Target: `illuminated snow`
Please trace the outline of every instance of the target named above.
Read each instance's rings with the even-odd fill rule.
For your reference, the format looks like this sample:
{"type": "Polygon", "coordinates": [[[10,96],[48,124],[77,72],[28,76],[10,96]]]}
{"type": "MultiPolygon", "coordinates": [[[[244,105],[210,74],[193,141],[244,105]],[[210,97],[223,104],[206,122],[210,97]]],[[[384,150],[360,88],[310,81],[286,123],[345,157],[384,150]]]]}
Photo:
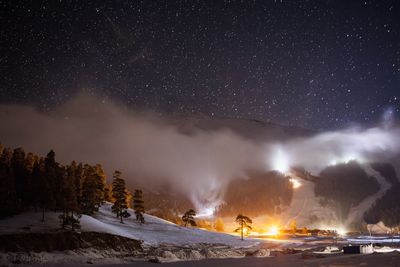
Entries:
{"type": "Polygon", "coordinates": [[[290,181],[292,185],[293,189],[296,189],[302,186],[302,184],[298,179],[292,178],[291,177],[290,181]]]}

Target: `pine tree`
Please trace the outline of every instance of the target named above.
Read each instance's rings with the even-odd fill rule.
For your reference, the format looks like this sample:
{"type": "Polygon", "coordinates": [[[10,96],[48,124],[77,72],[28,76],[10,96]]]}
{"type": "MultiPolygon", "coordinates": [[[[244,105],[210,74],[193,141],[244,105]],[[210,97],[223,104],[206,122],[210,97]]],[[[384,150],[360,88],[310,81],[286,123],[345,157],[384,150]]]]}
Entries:
{"type": "Polygon", "coordinates": [[[144,206],[143,196],[143,192],[140,190],[136,190],[134,191],[133,200],[133,208],[135,212],[137,221],[140,221],[140,223],[144,223],[144,215],[143,215],[145,211],[144,206]]]}
{"type": "Polygon", "coordinates": [[[66,168],[58,163],[56,163],[55,168],[55,180],[53,183],[54,189],[55,195],[54,193],[55,203],[55,210],[59,211],[63,211],[65,206],[64,185],[67,174],[66,173],[66,168]]]}
{"type": "Polygon", "coordinates": [[[2,163],[9,167],[11,167],[11,160],[13,156],[13,152],[12,152],[11,148],[3,148],[0,160],[2,163]]]}
{"type": "Polygon", "coordinates": [[[62,192],[63,202],[63,213],[60,217],[62,227],[70,226],[73,231],[76,228],[80,228],[79,221],[78,219],[74,217],[74,212],[77,216],[79,213],[79,205],[77,199],[75,184],[75,180],[76,166],[75,164],[71,164],[71,165],[67,167],[65,176],[63,180],[62,192]]]}
{"type": "Polygon", "coordinates": [[[119,171],[115,171],[113,175],[112,190],[112,197],[115,199],[114,204],[112,207],[112,211],[114,214],[115,212],[121,223],[123,223],[123,218],[126,218],[130,216],[130,215],[127,210],[128,209],[127,198],[127,192],[125,186],[125,180],[121,178],[121,172],[119,171]]]}
{"type": "Polygon", "coordinates": [[[194,219],[195,215],[196,217],[196,213],[193,209],[189,209],[191,210],[186,211],[182,217],[182,220],[184,223],[185,228],[189,223],[191,226],[195,226],[197,225],[194,219]]]}
{"type": "Polygon", "coordinates": [[[66,173],[65,167],[56,162],[56,154],[52,149],[47,155],[45,159],[45,175],[48,183],[50,187],[49,194],[52,193],[52,200],[50,208],[54,210],[62,210],[64,206],[63,189],[63,181],[65,177],[66,173]]]}
{"type": "Polygon", "coordinates": [[[107,184],[104,189],[104,201],[113,203],[115,201],[112,196],[112,185],[108,184],[107,184]]]}
{"type": "Polygon", "coordinates": [[[15,148],[11,160],[11,166],[13,174],[15,181],[15,188],[20,208],[28,206],[30,204],[27,199],[27,195],[29,194],[30,189],[29,185],[30,175],[25,166],[25,151],[21,148],[15,148]]]}
{"type": "Polygon", "coordinates": [[[52,188],[50,183],[49,178],[46,174],[46,166],[45,161],[42,157],[38,162],[35,163],[33,168],[32,175],[33,179],[35,182],[35,193],[36,197],[35,197],[37,205],[41,208],[42,212],[42,216],[41,221],[44,222],[45,220],[45,211],[51,207],[53,202],[53,195],[52,188]]]}
{"type": "Polygon", "coordinates": [[[25,164],[24,164],[26,169],[26,171],[27,169],[29,173],[32,173],[33,169],[33,166],[35,162],[39,158],[32,153],[30,152],[28,153],[27,154],[25,160],[25,164]]]}
{"type": "Polygon", "coordinates": [[[98,210],[100,206],[104,201],[104,182],[102,176],[98,172],[95,167],[85,164],[83,171],[83,180],[81,194],[80,198],[81,208],[82,213],[89,215],[91,215],[98,210]]]}
{"type": "Polygon", "coordinates": [[[18,212],[18,202],[17,195],[15,187],[15,179],[11,165],[11,161],[13,153],[10,148],[3,148],[0,158],[0,218],[7,216],[12,215],[18,212]]]}
{"type": "Polygon", "coordinates": [[[71,166],[76,166],[74,167],[75,171],[74,176],[74,181],[76,193],[77,201],[79,204],[79,206],[81,202],[82,190],[82,186],[84,179],[84,174],[82,162],[77,165],[75,161],[71,161],[71,166]]]}
{"type": "Polygon", "coordinates": [[[57,198],[59,198],[60,189],[59,182],[59,178],[56,176],[59,174],[57,169],[58,165],[55,160],[55,151],[51,150],[46,156],[44,160],[44,172],[41,177],[43,184],[43,190],[42,194],[48,194],[48,196],[44,197],[46,200],[45,206],[46,205],[45,209],[51,209],[55,210],[57,207],[57,198]]]}
{"type": "Polygon", "coordinates": [[[249,225],[252,224],[252,220],[248,217],[241,214],[240,214],[236,217],[236,221],[239,225],[239,226],[235,231],[235,232],[239,232],[240,231],[241,236],[241,240],[243,240],[244,232],[245,229],[250,230],[253,228],[249,225]]]}
{"type": "Polygon", "coordinates": [[[104,194],[106,185],[106,175],[103,169],[101,164],[97,164],[95,165],[96,181],[96,202],[103,204],[104,204],[105,198],[104,194]]]}
{"type": "MultiPolygon", "coordinates": [[[[104,202],[105,182],[106,178],[104,172],[99,164],[94,167],[87,165],[83,169],[82,164],[77,165],[73,161],[70,166],[65,167],[56,162],[54,150],[50,151],[44,159],[31,153],[26,154],[22,148],[17,148],[13,150],[9,148],[4,148],[0,143],[0,218],[12,215],[33,206],[36,210],[39,206],[42,212],[41,221],[45,221],[45,214],[46,210],[63,211],[60,217],[63,227],[69,226],[73,229],[79,226],[79,221],[75,217],[80,214],[80,208],[85,207],[88,213],[93,213],[104,202]]],[[[121,216],[129,216],[128,212],[123,212],[121,216]]]]}
{"type": "Polygon", "coordinates": [[[33,167],[35,163],[38,159],[38,156],[36,156],[32,153],[28,152],[30,153],[27,153],[25,158],[24,167],[26,176],[25,187],[24,185],[25,190],[24,201],[23,205],[27,207],[31,206],[35,206],[34,195],[35,193],[33,189],[34,187],[33,176],[32,178],[33,167]]]}

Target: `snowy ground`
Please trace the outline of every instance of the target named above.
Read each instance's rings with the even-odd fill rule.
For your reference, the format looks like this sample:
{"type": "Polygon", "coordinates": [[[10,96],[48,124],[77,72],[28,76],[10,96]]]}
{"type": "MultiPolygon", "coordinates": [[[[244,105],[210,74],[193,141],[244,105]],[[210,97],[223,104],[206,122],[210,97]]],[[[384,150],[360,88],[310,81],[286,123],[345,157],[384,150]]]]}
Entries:
{"type": "MultiPolygon", "coordinates": [[[[125,219],[122,225],[111,211],[111,204],[104,204],[94,216],[83,215],[81,219],[81,231],[106,233],[143,241],[144,251],[140,257],[144,260],[152,259],[162,262],[211,258],[229,258],[243,257],[248,253],[258,256],[268,256],[270,251],[256,247],[264,241],[248,238],[243,241],[237,236],[198,229],[182,227],[159,218],[145,214],[145,224],[138,223],[133,217],[125,219]]],[[[111,248],[106,250],[91,249],[82,249],[70,250],[59,252],[12,252],[0,253],[0,266],[17,263],[28,264],[62,264],[66,265],[88,263],[124,263],[134,260],[138,260],[137,256],[130,255],[122,251],[115,251],[111,248]]],[[[46,222],[40,222],[41,213],[30,212],[22,214],[0,221],[0,234],[31,233],[37,233],[56,232],[60,230],[58,214],[51,212],[46,213],[46,222]]]]}
{"type": "MultiPolygon", "coordinates": [[[[235,247],[248,247],[256,245],[261,241],[254,239],[246,239],[242,242],[239,237],[227,234],[212,232],[198,229],[182,227],[159,218],[145,214],[145,224],[138,223],[133,216],[124,220],[122,225],[111,211],[111,204],[105,204],[100,209],[93,217],[84,215],[81,217],[81,231],[103,232],[126,237],[138,240],[143,240],[145,244],[150,245],[166,244],[183,245],[201,243],[223,244],[235,247]]],[[[44,223],[40,222],[41,214],[32,212],[18,215],[4,220],[0,220],[0,234],[22,232],[40,232],[51,231],[59,229],[58,214],[48,212],[44,223]]],[[[130,210],[130,213],[134,215],[134,211],[130,210]]]]}
{"type": "MultiPolygon", "coordinates": [[[[400,258],[400,254],[396,252],[393,253],[362,255],[345,255],[321,256],[321,255],[310,257],[306,254],[282,255],[275,257],[260,258],[248,257],[237,259],[213,259],[198,261],[178,262],[168,263],[164,265],[167,267],[242,267],[246,266],[257,267],[297,267],[301,266],[314,267],[340,267],[361,266],[365,267],[390,266],[399,267],[400,258]]],[[[145,262],[133,262],[128,265],[131,267],[154,266],[154,264],[145,262]]],[[[106,265],[102,267],[122,267],[115,265],[106,265]]]]}
{"type": "MultiPolygon", "coordinates": [[[[400,236],[360,236],[346,237],[336,240],[330,237],[300,237],[276,239],[252,239],[248,238],[243,241],[237,236],[207,231],[198,229],[182,227],[153,216],[145,215],[146,224],[139,224],[133,217],[124,220],[122,225],[111,211],[111,204],[106,204],[100,208],[99,212],[93,217],[84,215],[81,219],[82,231],[107,233],[143,241],[145,246],[141,259],[146,261],[152,259],[162,262],[169,262],[219,258],[242,258],[246,256],[264,257],[269,255],[270,250],[282,251],[295,249],[299,251],[320,251],[328,246],[334,245],[340,247],[349,244],[359,244],[378,243],[382,245],[376,248],[376,252],[387,252],[398,253],[400,245],[400,236]]],[[[74,264],[83,264],[87,263],[102,264],[126,263],[139,258],[114,249],[98,250],[91,248],[87,249],[68,250],[60,252],[0,253],[0,266],[12,263],[39,264],[59,264],[67,266],[74,264]]],[[[58,232],[59,228],[58,214],[50,212],[46,214],[46,222],[40,222],[41,214],[32,212],[22,214],[0,221],[0,234],[58,232]]],[[[226,261],[233,265],[240,262],[263,264],[262,260],[248,260],[240,261],[226,261]]],[[[218,266],[218,261],[210,261],[214,266],[218,266]]],[[[204,266],[200,263],[191,266],[204,266]]],[[[274,260],[268,260],[271,264],[274,260]]]]}
{"type": "MultiPolygon", "coordinates": [[[[111,204],[105,204],[100,209],[98,213],[92,217],[83,215],[81,219],[82,231],[103,232],[126,237],[138,240],[143,240],[145,244],[153,246],[161,244],[169,244],[181,246],[206,243],[207,244],[222,244],[234,247],[250,247],[264,243],[274,244],[280,247],[297,247],[307,245],[317,245],[321,243],[326,243],[326,238],[322,237],[309,237],[282,239],[277,240],[273,239],[253,239],[247,238],[243,241],[237,236],[192,228],[183,227],[153,216],[145,214],[145,224],[140,224],[132,217],[124,220],[122,225],[111,211],[111,204]]],[[[0,234],[15,233],[46,232],[59,230],[58,214],[50,212],[46,213],[46,222],[40,222],[41,214],[32,212],[22,214],[6,219],[0,221],[0,234]]],[[[400,243],[400,236],[377,235],[379,236],[363,236],[342,238],[342,243],[400,243]]]]}

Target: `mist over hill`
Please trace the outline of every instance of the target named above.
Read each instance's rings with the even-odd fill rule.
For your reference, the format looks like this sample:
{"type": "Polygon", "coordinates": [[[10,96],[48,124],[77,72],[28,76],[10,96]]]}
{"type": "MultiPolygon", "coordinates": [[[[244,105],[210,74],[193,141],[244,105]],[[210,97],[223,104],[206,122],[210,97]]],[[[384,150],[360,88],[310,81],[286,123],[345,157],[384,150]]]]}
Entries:
{"type": "MultiPolygon", "coordinates": [[[[292,167],[298,166],[316,175],[329,166],[355,160],[363,163],[376,162],[393,162],[396,170],[400,148],[400,130],[394,125],[384,125],[367,129],[355,128],[326,132],[316,132],[295,127],[290,127],[250,120],[185,116],[181,115],[161,116],[147,112],[130,110],[114,102],[105,102],[95,95],[81,94],[56,108],[45,112],[30,106],[16,105],[0,105],[0,139],[4,146],[21,147],[28,151],[44,155],[51,149],[55,150],[61,163],[67,164],[74,160],[91,163],[101,163],[110,177],[113,170],[120,170],[130,189],[140,187],[154,198],[147,200],[149,209],[175,209],[179,211],[191,206],[201,213],[211,213],[220,207],[220,213],[233,214],[238,210],[235,206],[250,209],[251,203],[261,203],[258,210],[247,210],[252,214],[271,213],[278,205],[282,208],[289,205],[292,188],[288,187],[287,179],[271,178],[269,173],[273,170],[289,174],[292,167]],[[248,196],[247,205],[235,199],[237,195],[248,196]]],[[[371,191],[361,196],[356,202],[368,195],[371,191]]]]}

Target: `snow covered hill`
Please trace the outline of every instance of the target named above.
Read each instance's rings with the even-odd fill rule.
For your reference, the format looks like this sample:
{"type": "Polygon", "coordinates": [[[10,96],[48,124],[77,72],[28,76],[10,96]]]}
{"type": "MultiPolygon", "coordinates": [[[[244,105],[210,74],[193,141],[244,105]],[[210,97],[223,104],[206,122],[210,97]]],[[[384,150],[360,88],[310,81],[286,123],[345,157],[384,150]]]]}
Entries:
{"type": "MultiPolygon", "coordinates": [[[[138,223],[133,216],[124,220],[122,225],[111,211],[111,204],[105,204],[100,208],[99,212],[92,216],[83,215],[81,220],[82,231],[86,231],[107,233],[144,241],[145,244],[152,245],[164,244],[183,245],[200,243],[219,244],[223,244],[235,247],[247,247],[255,245],[260,241],[253,239],[248,239],[241,241],[239,237],[227,234],[212,232],[199,229],[182,227],[159,218],[145,214],[145,224],[138,223]]],[[[48,212],[46,215],[46,222],[40,222],[40,213],[29,212],[31,213],[25,213],[6,219],[0,221],[0,234],[13,233],[45,232],[52,231],[56,231],[60,228],[57,213],[48,212]]],[[[134,213],[131,209],[129,212],[134,215],[134,213]]]]}

